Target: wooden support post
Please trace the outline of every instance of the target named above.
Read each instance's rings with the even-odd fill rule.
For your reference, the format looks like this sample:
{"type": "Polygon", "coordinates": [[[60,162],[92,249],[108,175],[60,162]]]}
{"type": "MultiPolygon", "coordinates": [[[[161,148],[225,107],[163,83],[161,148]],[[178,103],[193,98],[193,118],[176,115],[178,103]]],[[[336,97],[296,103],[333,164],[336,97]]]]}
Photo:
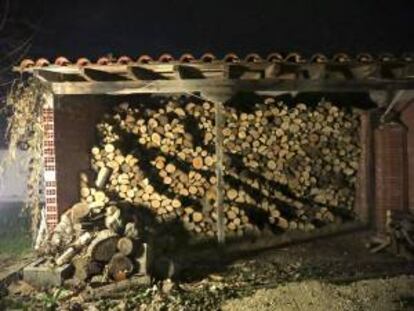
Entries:
{"type": "Polygon", "coordinates": [[[216,162],[217,192],[216,206],[217,212],[217,216],[218,240],[219,244],[224,244],[225,240],[224,220],[223,197],[223,133],[222,133],[224,122],[223,110],[222,103],[215,101],[215,121],[216,139],[215,144],[216,158],[216,162]]]}
{"type": "Polygon", "coordinates": [[[372,219],[373,215],[374,193],[373,180],[374,182],[373,151],[373,137],[374,111],[361,111],[360,116],[360,137],[361,151],[358,171],[358,175],[356,193],[357,198],[355,208],[357,216],[363,223],[369,223],[372,219]]]}

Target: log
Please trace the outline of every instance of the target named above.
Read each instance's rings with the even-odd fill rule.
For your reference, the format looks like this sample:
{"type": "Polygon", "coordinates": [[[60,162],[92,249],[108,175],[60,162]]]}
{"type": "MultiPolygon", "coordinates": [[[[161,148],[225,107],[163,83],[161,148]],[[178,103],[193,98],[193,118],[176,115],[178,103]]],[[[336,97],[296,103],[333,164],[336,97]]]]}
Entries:
{"type": "Polygon", "coordinates": [[[74,276],[77,280],[82,281],[84,281],[91,277],[91,276],[96,275],[102,272],[103,268],[103,266],[97,262],[96,261],[92,261],[91,258],[85,255],[77,255],[72,259],[72,263],[74,267],[75,273],[74,271],[74,276]]]}
{"type": "Polygon", "coordinates": [[[62,254],[58,257],[56,258],[55,262],[57,266],[61,266],[69,262],[76,254],[76,250],[74,247],[70,247],[62,254]]]}
{"type": "Polygon", "coordinates": [[[117,243],[119,238],[117,234],[112,231],[107,229],[108,230],[103,230],[98,232],[95,238],[87,248],[87,256],[91,258],[92,260],[100,262],[109,262],[117,250],[117,243]]]}
{"type": "Polygon", "coordinates": [[[116,281],[121,281],[126,279],[132,272],[134,268],[133,262],[127,257],[124,255],[120,253],[115,253],[108,264],[108,273],[110,277],[116,281]]]}
{"type": "Polygon", "coordinates": [[[132,277],[129,279],[98,287],[87,294],[82,295],[85,302],[96,301],[97,299],[101,299],[117,297],[123,297],[125,291],[130,290],[136,288],[140,286],[146,286],[150,285],[150,278],[146,276],[141,276],[137,277],[132,277]],[[119,296],[117,295],[122,294],[119,296]]]}
{"type": "Polygon", "coordinates": [[[106,184],[109,178],[111,173],[112,173],[112,169],[108,167],[105,166],[100,169],[98,173],[95,181],[95,185],[98,189],[102,189],[106,184]]]}
{"type": "Polygon", "coordinates": [[[198,212],[194,212],[193,214],[192,212],[192,220],[196,223],[198,223],[202,221],[203,219],[204,218],[202,213],[198,212]]]}
{"type": "Polygon", "coordinates": [[[104,147],[105,152],[109,154],[109,153],[113,153],[115,151],[115,147],[111,144],[106,144],[104,147]]]}
{"type": "Polygon", "coordinates": [[[133,241],[129,238],[125,237],[123,237],[118,240],[117,247],[118,251],[125,256],[128,256],[132,254],[134,249],[134,245],[133,241]]]}
{"type": "Polygon", "coordinates": [[[176,170],[176,168],[174,164],[169,163],[169,164],[166,165],[165,170],[167,173],[171,174],[175,172],[176,170]]]}
{"type": "Polygon", "coordinates": [[[227,191],[227,195],[228,199],[232,201],[235,200],[238,195],[238,191],[234,189],[230,189],[227,191]]]}
{"type": "Polygon", "coordinates": [[[203,158],[201,157],[197,157],[193,159],[192,164],[195,169],[198,170],[202,169],[204,164],[203,163],[203,158]]]}
{"type": "Polygon", "coordinates": [[[74,204],[67,212],[64,213],[70,218],[72,224],[78,223],[89,214],[90,209],[88,204],[81,202],[74,204]]]}

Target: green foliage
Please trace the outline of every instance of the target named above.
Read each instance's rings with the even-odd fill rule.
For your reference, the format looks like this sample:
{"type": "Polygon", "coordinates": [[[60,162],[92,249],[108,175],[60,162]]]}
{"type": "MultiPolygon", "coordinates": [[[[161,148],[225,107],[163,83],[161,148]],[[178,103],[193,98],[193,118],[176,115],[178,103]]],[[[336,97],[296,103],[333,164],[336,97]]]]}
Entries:
{"type": "Polygon", "coordinates": [[[53,311],[58,310],[59,302],[59,300],[62,298],[64,291],[63,287],[58,289],[50,293],[47,293],[42,296],[42,301],[44,310],[51,311],[53,311]]]}
{"type": "Polygon", "coordinates": [[[0,236],[0,260],[6,257],[8,258],[18,256],[22,256],[30,252],[31,246],[31,235],[26,232],[16,232],[12,234],[4,235],[0,236]]]}

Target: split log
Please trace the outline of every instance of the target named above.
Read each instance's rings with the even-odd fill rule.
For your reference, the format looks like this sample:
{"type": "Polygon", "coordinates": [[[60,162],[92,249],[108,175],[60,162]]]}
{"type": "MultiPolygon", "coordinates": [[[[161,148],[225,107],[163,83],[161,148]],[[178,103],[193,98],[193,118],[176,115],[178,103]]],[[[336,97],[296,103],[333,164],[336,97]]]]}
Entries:
{"type": "Polygon", "coordinates": [[[62,254],[57,258],[56,258],[55,262],[57,266],[61,266],[69,262],[76,254],[76,250],[74,247],[70,247],[62,254]]]}
{"type": "Polygon", "coordinates": [[[121,211],[115,206],[110,206],[106,209],[105,220],[105,224],[106,228],[114,232],[117,232],[122,226],[121,211]]]}
{"type": "Polygon", "coordinates": [[[97,177],[95,181],[95,185],[98,189],[102,189],[106,184],[112,171],[111,169],[105,166],[100,169],[97,175],[97,177]]]}

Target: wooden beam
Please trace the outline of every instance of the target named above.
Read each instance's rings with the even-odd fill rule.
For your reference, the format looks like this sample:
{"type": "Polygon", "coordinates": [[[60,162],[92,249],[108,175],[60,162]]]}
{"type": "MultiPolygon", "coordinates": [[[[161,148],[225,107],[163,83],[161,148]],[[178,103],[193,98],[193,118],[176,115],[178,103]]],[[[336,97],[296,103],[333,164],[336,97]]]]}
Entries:
{"type": "Polygon", "coordinates": [[[40,70],[35,74],[40,77],[41,77],[45,80],[51,82],[78,82],[87,81],[80,73],[76,72],[63,72],[48,70],[49,71],[44,70],[40,70]]]}
{"type": "Polygon", "coordinates": [[[251,91],[289,91],[314,92],[366,92],[372,90],[390,89],[395,90],[407,90],[414,89],[414,79],[394,80],[318,80],[292,80],[272,79],[250,80],[207,79],[206,79],[193,79],[189,80],[122,81],[110,82],[78,82],[46,83],[51,89],[54,94],[59,95],[103,94],[120,95],[152,93],[169,93],[192,92],[218,92],[251,91]]]}

